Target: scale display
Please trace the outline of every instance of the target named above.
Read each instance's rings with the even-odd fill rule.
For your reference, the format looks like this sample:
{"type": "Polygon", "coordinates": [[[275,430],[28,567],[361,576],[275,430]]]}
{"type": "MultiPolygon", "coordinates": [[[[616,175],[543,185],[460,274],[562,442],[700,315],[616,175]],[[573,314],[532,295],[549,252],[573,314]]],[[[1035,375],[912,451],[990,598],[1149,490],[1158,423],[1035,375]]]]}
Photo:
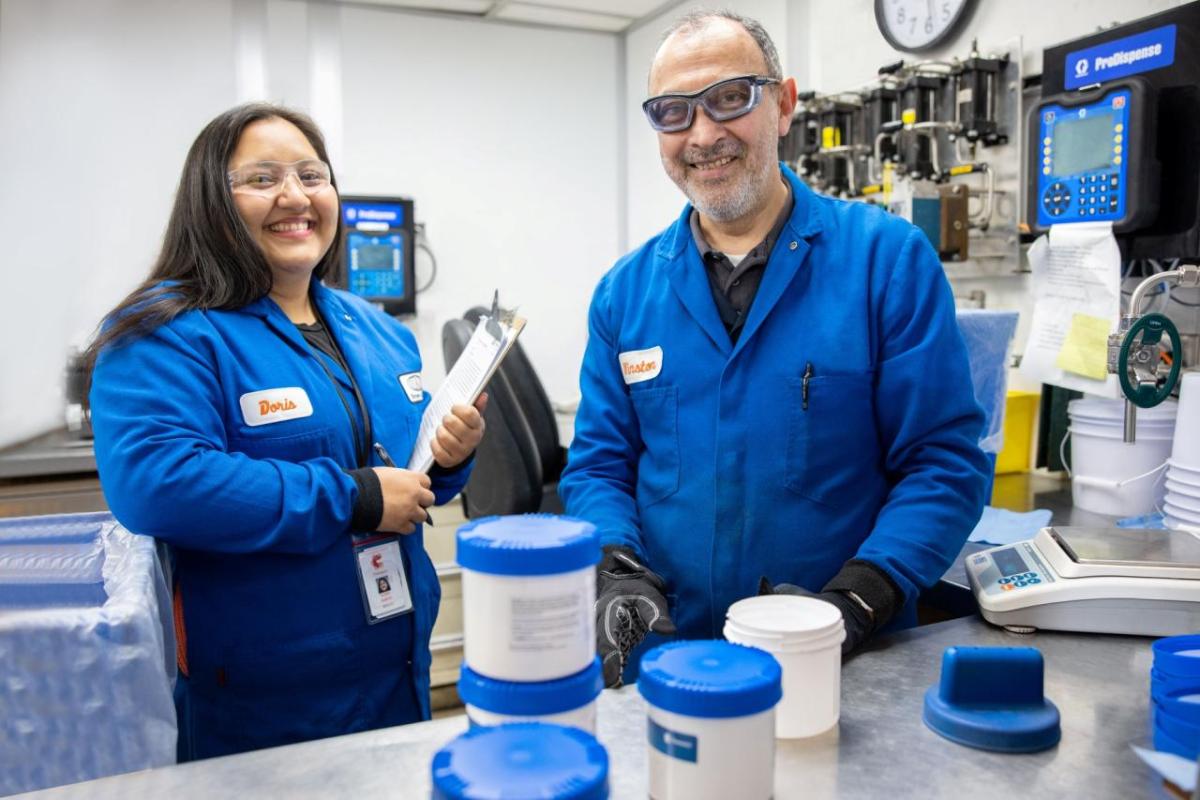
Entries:
{"type": "Polygon", "coordinates": [[[1051,102],[1040,109],[1039,143],[1042,155],[1038,187],[1038,222],[1043,226],[1070,222],[1123,220],[1128,212],[1130,110],[1133,98],[1131,90],[1124,88],[1105,94],[1099,101],[1071,107],[1051,102]]]}

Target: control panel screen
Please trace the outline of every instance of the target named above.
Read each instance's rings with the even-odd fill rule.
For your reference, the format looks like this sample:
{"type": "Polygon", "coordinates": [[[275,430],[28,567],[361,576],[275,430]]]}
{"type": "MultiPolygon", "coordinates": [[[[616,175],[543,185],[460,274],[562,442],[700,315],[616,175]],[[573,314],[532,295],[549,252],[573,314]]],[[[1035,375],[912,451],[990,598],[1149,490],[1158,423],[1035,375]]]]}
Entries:
{"type": "Polygon", "coordinates": [[[1067,106],[1052,100],[1041,107],[1038,114],[1040,143],[1038,165],[1040,169],[1037,185],[1037,223],[1044,228],[1053,224],[1089,221],[1121,221],[1128,212],[1128,129],[1132,96],[1130,89],[1119,88],[1087,104],[1067,106]]]}
{"type": "Polygon", "coordinates": [[[1113,139],[1114,121],[1112,113],[1097,113],[1086,117],[1064,118],[1053,127],[1053,175],[1068,176],[1109,166],[1113,158],[1114,143],[1113,139]]]}
{"type": "Polygon", "coordinates": [[[405,295],[404,250],[404,236],[398,232],[376,233],[353,231],[347,235],[347,249],[349,273],[349,287],[354,293],[367,298],[396,297],[405,295]]]}
{"type": "Polygon", "coordinates": [[[1000,572],[1001,577],[1008,576],[1026,572],[1028,568],[1025,562],[1018,553],[1016,547],[993,552],[991,555],[993,560],[1000,572]]]}

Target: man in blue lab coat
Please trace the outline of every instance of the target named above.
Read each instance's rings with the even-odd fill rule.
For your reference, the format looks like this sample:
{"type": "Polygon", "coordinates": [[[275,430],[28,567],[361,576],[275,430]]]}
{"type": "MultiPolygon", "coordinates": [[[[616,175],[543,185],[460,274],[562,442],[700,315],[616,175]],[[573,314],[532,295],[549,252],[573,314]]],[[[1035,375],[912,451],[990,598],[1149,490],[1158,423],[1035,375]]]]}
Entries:
{"type": "Polygon", "coordinates": [[[937,256],[919,229],[874,207],[816,195],[777,159],[778,139],[788,131],[796,99],[794,80],[783,80],[775,48],[759,23],[725,12],[685,16],[664,40],[650,70],[646,117],[657,132],[663,168],[691,201],[673,224],[623,259],[601,280],[592,300],[575,435],[560,488],[568,513],[598,524],[605,550],[598,577],[598,641],[609,686],[637,674],[633,649],[648,632],[692,638],[720,637],[729,605],[766,590],[818,596],[839,607],[847,627],[846,653],[884,626],[914,624],[916,595],[947,569],[980,515],[989,464],[977,445],[984,418],[973,397],[966,351],[956,325],[951,291],[937,256]]]}

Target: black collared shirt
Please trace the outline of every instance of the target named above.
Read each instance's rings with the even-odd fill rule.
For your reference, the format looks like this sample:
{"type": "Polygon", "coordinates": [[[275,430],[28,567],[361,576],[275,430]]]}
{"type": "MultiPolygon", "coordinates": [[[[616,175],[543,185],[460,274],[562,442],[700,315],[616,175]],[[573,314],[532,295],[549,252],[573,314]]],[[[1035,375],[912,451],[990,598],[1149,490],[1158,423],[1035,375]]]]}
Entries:
{"type": "Polygon", "coordinates": [[[693,237],[702,259],[718,311],[732,342],[736,343],[747,318],[773,248],[794,207],[794,199],[791,188],[786,184],[787,198],[771,230],[764,239],[756,246],[735,266],[725,254],[712,249],[704,238],[700,226],[698,212],[693,208],[689,220],[693,237]]]}

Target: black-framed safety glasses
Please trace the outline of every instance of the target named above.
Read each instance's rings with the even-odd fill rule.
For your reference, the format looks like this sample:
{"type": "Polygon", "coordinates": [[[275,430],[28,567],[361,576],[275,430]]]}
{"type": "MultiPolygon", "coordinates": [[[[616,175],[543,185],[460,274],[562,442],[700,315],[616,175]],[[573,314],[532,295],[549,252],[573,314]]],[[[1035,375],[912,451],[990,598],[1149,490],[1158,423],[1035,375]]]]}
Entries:
{"type": "Polygon", "coordinates": [[[692,93],[669,93],[649,98],[643,104],[643,109],[650,124],[657,132],[670,133],[686,130],[693,124],[696,104],[702,105],[709,118],[718,122],[728,121],[750,113],[761,102],[762,86],[781,82],[777,78],[755,75],[746,75],[720,80],[692,93]]]}

